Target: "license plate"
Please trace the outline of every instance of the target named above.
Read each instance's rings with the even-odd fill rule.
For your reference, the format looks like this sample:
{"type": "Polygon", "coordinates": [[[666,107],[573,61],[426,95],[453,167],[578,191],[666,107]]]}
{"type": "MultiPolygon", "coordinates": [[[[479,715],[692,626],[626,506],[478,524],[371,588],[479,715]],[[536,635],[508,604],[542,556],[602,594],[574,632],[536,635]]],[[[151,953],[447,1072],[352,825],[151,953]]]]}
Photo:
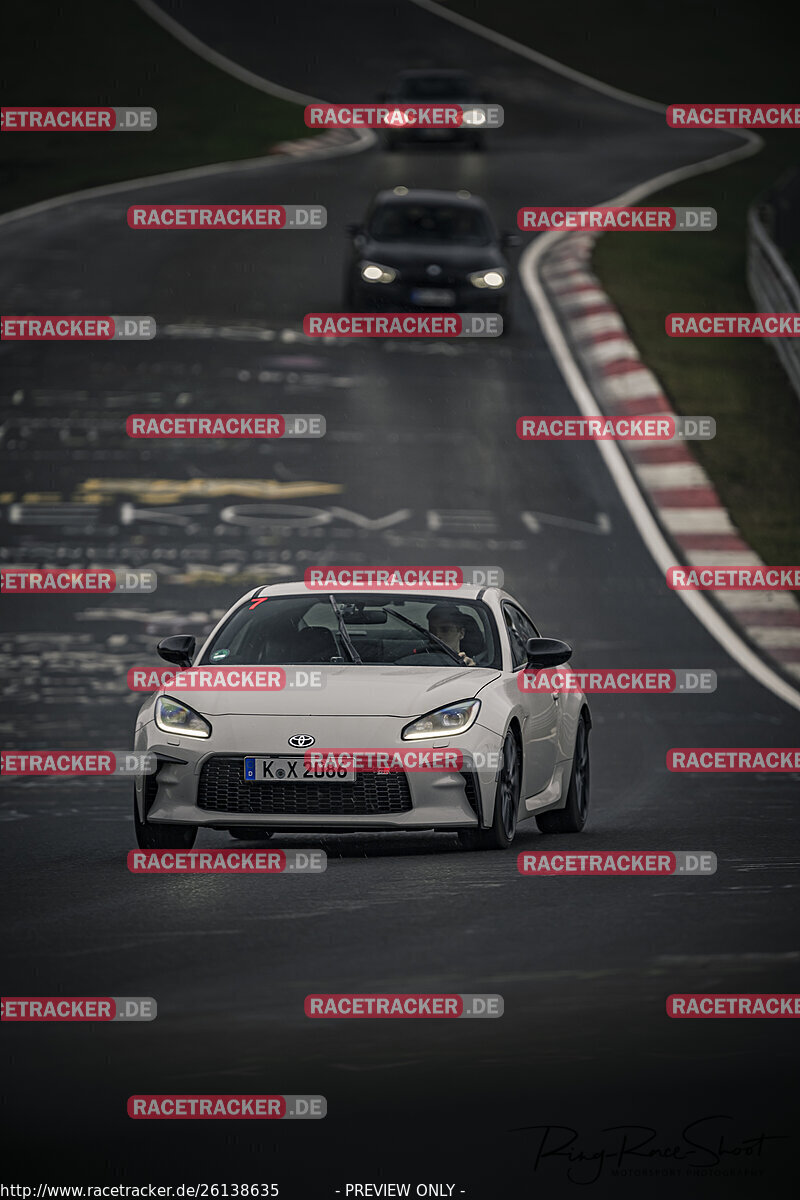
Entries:
{"type": "Polygon", "coordinates": [[[411,297],[412,303],[423,305],[436,305],[449,306],[455,304],[455,294],[452,290],[446,289],[424,288],[412,291],[411,297]]]}
{"type": "Polygon", "coordinates": [[[327,766],[322,763],[306,765],[304,758],[285,758],[245,757],[244,762],[244,781],[249,782],[354,782],[356,777],[355,770],[337,766],[327,766]]]}

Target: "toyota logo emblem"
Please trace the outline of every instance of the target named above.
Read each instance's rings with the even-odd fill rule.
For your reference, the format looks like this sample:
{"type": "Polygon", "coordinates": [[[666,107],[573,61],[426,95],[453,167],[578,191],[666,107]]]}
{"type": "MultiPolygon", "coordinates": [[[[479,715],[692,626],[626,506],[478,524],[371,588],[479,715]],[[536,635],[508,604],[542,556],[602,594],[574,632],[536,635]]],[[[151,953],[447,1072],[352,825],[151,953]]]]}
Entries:
{"type": "Polygon", "coordinates": [[[300,748],[304,748],[312,745],[316,742],[313,736],[306,734],[300,734],[289,737],[288,744],[293,747],[300,748]]]}

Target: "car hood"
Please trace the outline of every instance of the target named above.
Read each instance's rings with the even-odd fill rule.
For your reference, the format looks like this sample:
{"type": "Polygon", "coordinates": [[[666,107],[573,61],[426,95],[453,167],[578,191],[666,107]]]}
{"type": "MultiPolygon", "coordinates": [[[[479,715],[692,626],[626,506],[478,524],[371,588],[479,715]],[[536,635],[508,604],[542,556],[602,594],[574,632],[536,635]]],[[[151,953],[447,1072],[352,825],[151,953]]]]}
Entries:
{"type": "Polygon", "coordinates": [[[375,717],[379,716],[414,717],[459,700],[472,698],[501,672],[486,668],[344,665],[329,667],[286,667],[287,679],[295,679],[298,672],[309,674],[320,671],[323,682],[322,688],[297,687],[274,691],[247,691],[229,692],[165,688],[165,694],[181,700],[200,713],[210,716],[225,715],[301,715],[375,717]]]}
{"type": "Polygon", "coordinates": [[[493,242],[483,246],[455,245],[447,243],[391,242],[368,240],[358,250],[360,258],[399,268],[408,267],[425,267],[432,264],[442,267],[467,271],[496,267],[509,267],[505,257],[493,242]]]}

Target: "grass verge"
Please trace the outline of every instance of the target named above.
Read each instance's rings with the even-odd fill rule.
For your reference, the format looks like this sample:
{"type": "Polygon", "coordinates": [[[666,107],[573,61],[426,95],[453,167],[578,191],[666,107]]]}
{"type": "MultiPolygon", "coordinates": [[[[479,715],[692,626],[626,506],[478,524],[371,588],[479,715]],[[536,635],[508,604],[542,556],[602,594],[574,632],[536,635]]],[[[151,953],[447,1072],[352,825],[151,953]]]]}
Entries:
{"type": "Polygon", "coordinates": [[[106,183],[218,162],[261,156],[277,141],[308,136],[301,107],[253,89],[197,57],[147,16],[132,0],[84,0],[79,4],[14,4],[4,17],[4,106],[152,106],[158,113],[158,128],[148,133],[7,133],[0,136],[0,211],[7,211],[53,196],[106,183]]]}

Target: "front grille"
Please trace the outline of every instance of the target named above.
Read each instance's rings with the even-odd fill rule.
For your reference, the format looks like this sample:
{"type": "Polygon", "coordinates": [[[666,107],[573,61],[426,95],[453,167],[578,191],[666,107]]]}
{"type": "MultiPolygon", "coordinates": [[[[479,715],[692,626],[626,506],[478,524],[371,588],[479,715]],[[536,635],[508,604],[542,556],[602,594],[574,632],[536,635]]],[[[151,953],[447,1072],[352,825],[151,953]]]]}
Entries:
{"type": "Polygon", "coordinates": [[[381,775],[371,772],[357,772],[355,782],[308,781],[298,782],[292,780],[245,782],[243,758],[214,756],[203,765],[199,783],[197,804],[202,810],[223,813],[351,816],[381,815],[408,812],[413,808],[406,774],[398,772],[381,775]]]}
{"type": "Polygon", "coordinates": [[[464,285],[467,280],[463,271],[459,272],[443,267],[441,274],[433,277],[429,276],[423,267],[412,267],[402,270],[402,282],[416,288],[432,288],[437,289],[444,288],[453,289],[464,285]]]}

